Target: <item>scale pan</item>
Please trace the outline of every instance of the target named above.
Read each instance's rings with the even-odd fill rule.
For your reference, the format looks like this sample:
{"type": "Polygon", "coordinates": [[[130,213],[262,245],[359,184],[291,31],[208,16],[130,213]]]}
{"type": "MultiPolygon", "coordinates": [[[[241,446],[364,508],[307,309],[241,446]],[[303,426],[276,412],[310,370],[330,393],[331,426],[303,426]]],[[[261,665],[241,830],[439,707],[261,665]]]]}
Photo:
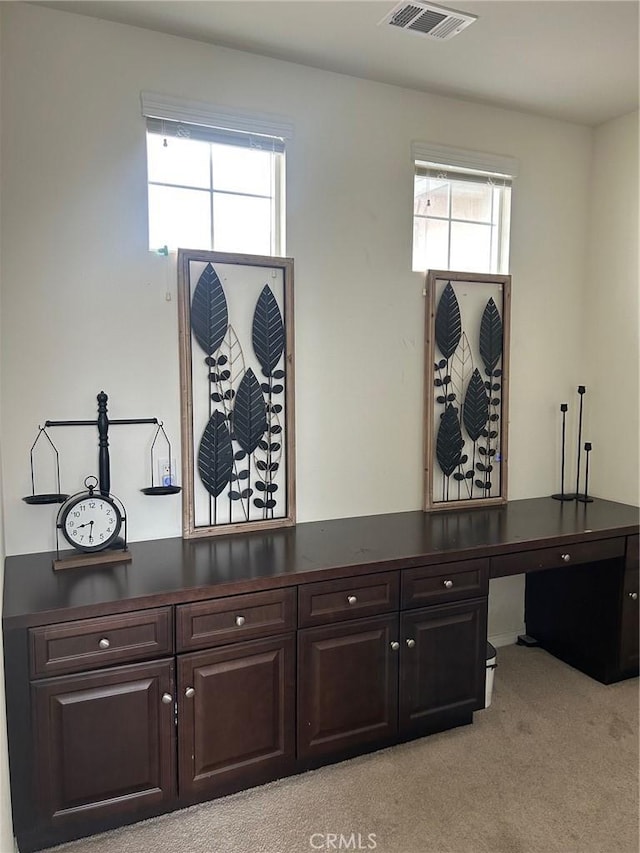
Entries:
{"type": "Polygon", "coordinates": [[[46,493],[42,494],[37,494],[26,496],[21,499],[26,503],[32,505],[46,504],[63,503],[66,501],[69,496],[68,494],[54,493],[46,493]]]}
{"type": "Polygon", "coordinates": [[[156,495],[158,496],[176,494],[181,491],[181,487],[177,486],[153,486],[141,489],[142,492],[147,495],[156,495]]]}

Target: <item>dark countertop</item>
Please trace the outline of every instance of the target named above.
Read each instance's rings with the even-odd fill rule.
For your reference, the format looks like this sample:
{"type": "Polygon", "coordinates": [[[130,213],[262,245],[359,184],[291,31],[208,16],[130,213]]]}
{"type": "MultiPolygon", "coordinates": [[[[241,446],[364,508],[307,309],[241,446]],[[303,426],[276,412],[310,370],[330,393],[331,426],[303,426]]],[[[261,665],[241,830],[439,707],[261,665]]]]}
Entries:
{"type": "Polygon", "coordinates": [[[5,629],[136,609],[298,584],[338,576],[343,569],[362,572],[447,562],[462,558],[509,553],[560,542],[567,544],[638,533],[639,508],[597,499],[592,504],[563,503],[544,498],[512,501],[503,507],[427,513],[419,511],[306,523],[273,531],[186,540],[173,538],[131,543],[132,562],[99,567],[52,571],[53,552],[7,557],[5,567],[3,618],[5,629]]]}

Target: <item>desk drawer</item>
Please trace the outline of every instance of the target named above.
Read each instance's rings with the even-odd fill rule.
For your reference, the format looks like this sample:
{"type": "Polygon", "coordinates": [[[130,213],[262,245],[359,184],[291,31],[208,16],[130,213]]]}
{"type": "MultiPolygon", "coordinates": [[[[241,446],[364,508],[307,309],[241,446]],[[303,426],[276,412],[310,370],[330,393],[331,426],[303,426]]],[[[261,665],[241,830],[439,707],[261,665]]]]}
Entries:
{"type": "Polygon", "coordinates": [[[72,673],[116,664],[127,663],[171,654],[173,650],[171,607],[154,609],[74,621],[29,629],[31,675],[36,678],[72,673]]]}
{"type": "Polygon", "coordinates": [[[525,551],[491,558],[491,578],[545,569],[551,569],[583,563],[595,562],[624,556],[626,540],[622,537],[568,545],[560,545],[552,547],[525,551]]]}
{"type": "Polygon", "coordinates": [[[399,587],[399,577],[397,572],[390,572],[301,585],[298,592],[299,626],[307,627],[350,619],[381,614],[398,609],[399,587]]]}
{"type": "Polygon", "coordinates": [[[177,651],[183,651],[209,648],[233,642],[277,635],[295,630],[296,624],[295,589],[289,588],[232,596],[190,604],[180,605],[176,608],[176,635],[177,651]]]}
{"type": "Polygon", "coordinates": [[[459,561],[444,565],[432,565],[403,570],[402,575],[402,608],[407,609],[470,598],[488,596],[488,579],[489,559],[474,559],[473,560],[459,561]]]}

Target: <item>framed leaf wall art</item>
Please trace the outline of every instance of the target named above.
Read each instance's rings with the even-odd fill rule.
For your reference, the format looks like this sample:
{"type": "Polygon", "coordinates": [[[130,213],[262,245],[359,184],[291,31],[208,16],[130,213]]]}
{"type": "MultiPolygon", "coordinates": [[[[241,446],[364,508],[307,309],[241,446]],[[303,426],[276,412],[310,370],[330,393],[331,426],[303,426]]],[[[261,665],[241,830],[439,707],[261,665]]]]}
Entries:
{"type": "Polygon", "coordinates": [[[424,509],[429,511],[503,504],[507,502],[509,353],[511,276],[431,270],[427,272],[425,354],[425,437],[424,456],[425,486],[424,509]]]}
{"type": "Polygon", "coordinates": [[[295,524],[294,429],[293,259],[179,249],[178,254],[178,279],[183,487],[183,536],[189,538],[286,526],[295,524]]]}

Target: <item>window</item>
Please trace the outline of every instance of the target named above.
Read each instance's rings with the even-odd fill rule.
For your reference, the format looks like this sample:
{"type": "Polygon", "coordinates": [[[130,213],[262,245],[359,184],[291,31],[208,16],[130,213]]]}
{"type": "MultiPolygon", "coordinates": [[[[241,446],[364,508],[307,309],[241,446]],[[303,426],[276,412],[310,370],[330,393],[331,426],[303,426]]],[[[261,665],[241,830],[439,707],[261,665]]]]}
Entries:
{"type": "Polygon", "coordinates": [[[175,101],[163,96],[142,93],[143,114],[147,120],[148,193],[149,211],[149,246],[150,250],[186,248],[264,255],[280,255],[284,253],[284,172],[285,138],[291,135],[289,125],[280,126],[269,117],[224,113],[209,105],[197,102],[175,101]]]}
{"type": "Polygon", "coordinates": [[[496,165],[507,168],[508,172],[473,168],[459,163],[473,162],[492,155],[477,155],[457,149],[437,149],[416,144],[413,153],[436,154],[439,161],[415,157],[414,192],[413,270],[420,271],[434,269],[506,274],[509,269],[509,252],[511,189],[511,179],[516,170],[513,158],[491,158],[500,161],[496,165]],[[448,160],[441,155],[450,153],[448,160]]]}

